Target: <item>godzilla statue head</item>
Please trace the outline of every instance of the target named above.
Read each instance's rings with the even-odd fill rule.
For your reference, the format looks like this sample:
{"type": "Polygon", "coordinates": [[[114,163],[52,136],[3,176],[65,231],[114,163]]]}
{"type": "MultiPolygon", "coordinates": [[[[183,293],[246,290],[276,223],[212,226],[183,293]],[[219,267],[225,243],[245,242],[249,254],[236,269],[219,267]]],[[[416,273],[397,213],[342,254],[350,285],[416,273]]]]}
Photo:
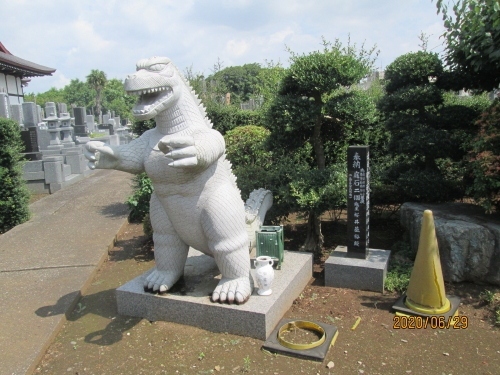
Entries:
{"type": "Polygon", "coordinates": [[[184,84],[183,79],[178,70],[168,58],[164,57],[154,57],[147,59],[142,59],[137,62],[137,71],[127,77],[124,83],[124,87],[128,94],[139,96],[138,100],[133,109],[134,116],[139,120],[147,120],[153,118],[158,114],[176,103],[180,97],[182,88],[184,84]]]}

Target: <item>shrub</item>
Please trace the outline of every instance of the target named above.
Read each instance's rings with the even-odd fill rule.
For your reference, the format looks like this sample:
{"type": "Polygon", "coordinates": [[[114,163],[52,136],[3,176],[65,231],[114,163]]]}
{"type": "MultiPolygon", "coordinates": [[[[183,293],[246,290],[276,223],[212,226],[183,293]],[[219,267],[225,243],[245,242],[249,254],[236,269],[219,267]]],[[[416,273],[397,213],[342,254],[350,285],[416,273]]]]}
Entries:
{"type": "Polygon", "coordinates": [[[139,136],[143,134],[146,131],[155,127],[155,122],[154,120],[150,120],[140,121],[135,120],[132,124],[131,129],[133,133],[139,136]]]}
{"type": "Polygon", "coordinates": [[[207,117],[213,122],[213,128],[219,131],[222,135],[238,126],[253,125],[257,125],[261,123],[261,115],[260,111],[241,110],[234,106],[228,105],[211,104],[206,107],[207,117]]]}
{"type": "Polygon", "coordinates": [[[239,126],[227,132],[225,136],[227,158],[232,164],[233,168],[233,172],[237,178],[237,184],[241,192],[243,197],[248,197],[251,191],[258,188],[266,187],[267,171],[271,163],[271,153],[265,149],[266,143],[270,134],[269,130],[262,127],[251,125],[246,126],[239,126]]]}
{"type": "Polygon", "coordinates": [[[13,227],[29,219],[29,197],[30,195],[22,178],[22,154],[23,146],[18,123],[12,120],[0,118],[0,218],[0,233],[6,232],[13,227]]]}
{"type": "Polygon", "coordinates": [[[496,100],[487,111],[485,111],[476,124],[479,128],[479,132],[473,142],[470,157],[470,163],[473,179],[473,183],[469,190],[473,195],[475,200],[489,213],[495,210],[498,212],[500,208],[500,101],[496,100]]]}
{"type": "MultiPolygon", "coordinates": [[[[153,185],[146,173],[142,173],[134,177],[133,182],[133,194],[127,198],[126,202],[131,211],[129,215],[129,220],[133,222],[144,222],[145,230],[148,230],[146,221],[149,220],[149,204],[152,192],[153,192],[153,185]]],[[[155,127],[155,120],[147,120],[145,121],[133,121],[132,128],[133,133],[139,136],[143,134],[146,131],[155,127]]]]}
{"type": "Polygon", "coordinates": [[[240,126],[230,131],[224,136],[226,144],[226,150],[227,158],[230,160],[234,167],[243,167],[249,165],[260,165],[263,167],[267,167],[270,162],[270,153],[265,150],[265,144],[270,134],[270,131],[263,127],[252,125],[245,126],[240,126]]]}
{"type": "Polygon", "coordinates": [[[467,184],[464,160],[473,137],[472,125],[487,103],[485,95],[481,95],[464,98],[445,92],[441,83],[445,74],[437,54],[422,52],[409,53],[399,57],[387,67],[386,74],[387,83],[386,87],[387,95],[380,100],[379,107],[385,115],[385,124],[391,135],[389,146],[394,162],[387,164],[388,172],[377,174],[383,178],[379,181],[379,193],[384,186],[393,185],[398,191],[393,195],[402,199],[401,203],[405,201],[442,202],[461,198],[465,195],[467,184]],[[429,83],[429,77],[436,77],[435,81],[429,83]]]}
{"type": "Polygon", "coordinates": [[[142,222],[145,216],[145,215],[149,213],[149,204],[151,196],[153,189],[152,183],[148,176],[144,172],[134,177],[133,182],[133,186],[134,190],[132,196],[129,197],[126,202],[129,207],[131,211],[129,215],[129,220],[133,222],[142,222]]]}
{"type": "Polygon", "coordinates": [[[387,68],[385,72],[385,79],[388,81],[386,87],[387,93],[392,93],[401,88],[408,86],[417,86],[424,85],[429,83],[429,76],[437,77],[442,75],[443,71],[442,63],[437,54],[420,51],[415,53],[409,53],[396,58],[387,68]]]}

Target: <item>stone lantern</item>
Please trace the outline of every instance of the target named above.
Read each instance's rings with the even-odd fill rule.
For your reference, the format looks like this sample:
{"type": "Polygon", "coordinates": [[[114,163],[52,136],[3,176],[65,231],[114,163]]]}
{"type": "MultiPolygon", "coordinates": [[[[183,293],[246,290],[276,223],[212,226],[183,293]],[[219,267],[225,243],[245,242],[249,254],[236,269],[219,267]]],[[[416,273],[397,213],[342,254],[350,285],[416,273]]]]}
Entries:
{"type": "Polygon", "coordinates": [[[76,145],[75,144],[72,139],[72,137],[71,132],[72,134],[71,119],[69,113],[61,113],[59,118],[60,124],[60,130],[62,134],[62,142],[65,147],[72,146],[76,145]]]}

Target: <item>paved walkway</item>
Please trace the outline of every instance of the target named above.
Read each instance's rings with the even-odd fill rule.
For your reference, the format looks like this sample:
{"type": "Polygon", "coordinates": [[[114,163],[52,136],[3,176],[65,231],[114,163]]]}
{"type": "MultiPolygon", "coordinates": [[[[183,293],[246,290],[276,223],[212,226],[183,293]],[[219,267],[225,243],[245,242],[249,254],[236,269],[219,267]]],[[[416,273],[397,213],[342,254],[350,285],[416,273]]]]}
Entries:
{"type": "Polygon", "coordinates": [[[101,264],[106,260],[109,248],[113,246],[117,234],[126,223],[128,210],[124,202],[131,192],[131,175],[120,171],[98,170],[90,176],[79,182],[31,204],[32,219],[0,236],[0,375],[23,375],[32,373],[48,347],[66,320],[66,314],[72,311],[78,300],[90,283],[101,264]]]}

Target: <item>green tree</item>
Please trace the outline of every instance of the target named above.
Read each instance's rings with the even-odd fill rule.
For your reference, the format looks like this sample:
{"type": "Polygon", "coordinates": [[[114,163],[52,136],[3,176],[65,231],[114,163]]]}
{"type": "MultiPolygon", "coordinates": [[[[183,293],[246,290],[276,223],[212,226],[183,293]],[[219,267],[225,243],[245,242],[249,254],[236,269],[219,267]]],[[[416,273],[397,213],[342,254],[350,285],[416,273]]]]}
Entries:
{"type": "Polygon", "coordinates": [[[56,103],[61,102],[65,102],[65,95],[63,89],[57,89],[53,87],[51,89],[43,93],[36,94],[32,93],[28,93],[24,95],[24,102],[33,102],[39,105],[43,108],[47,102],[52,102],[56,103]]]}
{"type": "Polygon", "coordinates": [[[500,212],[500,101],[496,99],[489,109],[482,114],[476,124],[480,129],[472,144],[472,150],[470,154],[470,163],[473,180],[470,190],[477,202],[484,208],[487,213],[496,212],[500,212]]]}
{"type": "Polygon", "coordinates": [[[466,79],[464,83],[468,88],[490,91],[498,86],[500,82],[500,4],[498,0],[455,0],[451,10],[442,0],[438,0],[436,5],[439,12],[443,13],[443,19],[446,30],[444,34],[446,42],[446,63],[451,69],[466,79]]]}
{"type": "Polygon", "coordinates": [[[262,111],[265,112],[269,109],[269,107],[273,100],[279,92],[280,84],[282,80],[286,75],[287,69],[283,67],[280,63],[275,63],[272,61],[266,61],[266,66],[262,68],[259,72],[258,77],[258,82],[255,88],[255,93],[262,97],[263,101],[262,111]]]}
{"type": "Polygon", "coordinates": [[[238,105],[242,102],[248,101],[255,93],[257,85],[259,81],[258,77],[261,69],[260,65],[257,63],[253,63],[249,64],[246,64],[242,66],[233,66],[225,68],[215,73],[207,78],[209,82],[213,80],[220,81],[231,95],[231,104],[238,105]]]}
{"type": "Polygon", "coordinates": [[[271,131],[269,143],[273,153],[273,193],[276,197],[275,215],[284,215],[291,212],[299,212],[306,213],[308,220],[308,234],[302,249],[320,254],[322,250],[323,238],[319,216],[327,209],[342,206],[345,202],[345,149],[350,142],[358,143],[359,129],[376,120],[373,114],[376,109],[374,105],[364,106],[367,102],[363,100],[363,94],[352,86],[359,82],[370,70],[374,60],[372,55],[375,49],[367,50],[362,47],[358,50],[354,44],[344,47],[338,40],[333,44],[324,41],[324,50],[302,55],[291,52],[291,66],[286,72],[278,93],[267,111],[268,127],[271,131]]]}
{"type": "Polygon", "coordinates": [[[123,118],[133,119],[132,108],[136,100],[136,98],[127,94],[124,88],[122,80],[117,79],[111,79],[107,81],[103,91],[103,108],[107,110],[111,110],[115,111],[115,114],[123,118]]]}
{"type": "Polygon", "coordinates": [[[380,102],[380,107],[386,118],[386,125],[391,134],[391,140],[389,144],[393,162],[386,174],[387,183],[395,186],[396,190],[393,196],[404,201],[419,201],[432,202],[447,201],[463,197],[466,188],[464,178],[465,173],[463,160],[474,131],[472,124],[485,104],[484,96],[475,106],[473,99],[468,101],[453,95],[446,95],[441,82],[446,73],[437,54],[420,51],[415,53],[409,53],[399,57],[387,67],[385,75],[386,81],[386,95],[380,102]]]}
{"type": "Polygon", "coordinates": [[[22,159],[23,143],[22,143],[18,123],[9,119],[0,118],[0,223],[0,233],[6,232],[13,227],[29,219],[29,194],[22,176],[22,159]]]}
{"type": "Polygon", "coordinates": [[[95,98],[96,114],[98,117],[101,113],[102,97],[102,93],[107,81],[107,77],[105,73],[99,70],[93,69],[87,77],[87,83],[95,90],[96,94],[95,98]]]}
{"type": "Polygon", "coordinates": [[[68,85],[63,88],[64,98],[64,102],[73,107],[91,107],[95,96],[90,86],[85,82],[81,81],[78,79],[72,79],[68,85]]]}

